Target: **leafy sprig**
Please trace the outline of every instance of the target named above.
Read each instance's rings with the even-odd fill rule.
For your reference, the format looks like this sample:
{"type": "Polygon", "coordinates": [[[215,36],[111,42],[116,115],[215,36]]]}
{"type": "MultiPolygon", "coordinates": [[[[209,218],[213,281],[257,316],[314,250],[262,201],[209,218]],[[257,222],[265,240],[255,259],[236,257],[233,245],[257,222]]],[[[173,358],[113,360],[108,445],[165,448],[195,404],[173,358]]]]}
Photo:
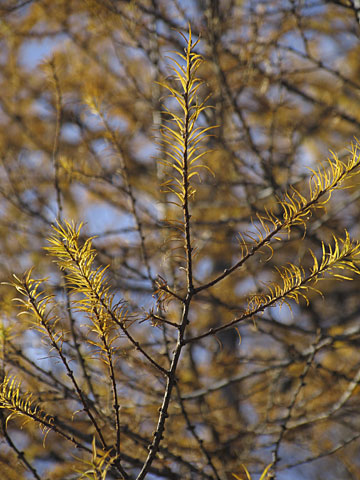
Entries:
{"type": "Polygon", "coordinates": [[[31,392],[27,391],[21,392],[21,382],[14,377],[9,376],[5,376],[0,386],[0,408],[5,408],[10,411],[10,412],[6,419],[6,425],[13,417],[19,417],[25,421],[33,421],[37,423],[45,434],[46,435],[53,427],[53,418],[44,411],[39,404],[35,401],[31,392]]]}
{"type": "Polygon", "coordinates": [[[166,106],[163,113],[171,119],[163,124],[161,129],[162,137],[160,143],[165,147],[164,151],[168,158],[161,161],[169,170],[169,178],[164,183],[165,190],[175,195],[179,201],[173,202],[182,208],[186,201],[194,196],[196,189],[191,183],[192,178],[199,175],[199,168],[205,168],[212,173],[208,166],[198,162],[211,150],[203,150],[202,143],[205,138],[210,136],[209,132],[217,126],[202,127],[198,125],[199,116],[205,110],[212,107],[206,105],[209,97],[199,101],[198,92],[204,83],[196,74],[203,61],[203,57],[194,51],[200,39],[193,43],[191,30],[189,26],[189,35],[188,40],[181,34],[186,42],[185,54],[173,52],[180,59],[170,58],[172,64],[171,69],[174,74],[174,79],[179,88],[168,82],[159,82],[162,87],[169,91],[171,97],[179,104],[182,115],[175,113],[166,106]]]}

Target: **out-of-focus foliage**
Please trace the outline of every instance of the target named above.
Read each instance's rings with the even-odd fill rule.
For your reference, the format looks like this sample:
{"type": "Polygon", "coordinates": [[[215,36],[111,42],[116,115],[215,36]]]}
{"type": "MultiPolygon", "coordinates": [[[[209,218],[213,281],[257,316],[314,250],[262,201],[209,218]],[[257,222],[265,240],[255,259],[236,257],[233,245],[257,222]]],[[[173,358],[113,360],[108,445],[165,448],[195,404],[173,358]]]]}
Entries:
{"type": "Polygon", "coordinates": [[[69,0],[3,0],[0,4],[0,250],[1,310],[0,464],[5,479],[108,479],[129,478],[207,479],[260,478],[355,479],[359,470],[360,414],[358,409],[360,373],[359,183],[360,69],[359,13],[353,0],[69,0]]]}

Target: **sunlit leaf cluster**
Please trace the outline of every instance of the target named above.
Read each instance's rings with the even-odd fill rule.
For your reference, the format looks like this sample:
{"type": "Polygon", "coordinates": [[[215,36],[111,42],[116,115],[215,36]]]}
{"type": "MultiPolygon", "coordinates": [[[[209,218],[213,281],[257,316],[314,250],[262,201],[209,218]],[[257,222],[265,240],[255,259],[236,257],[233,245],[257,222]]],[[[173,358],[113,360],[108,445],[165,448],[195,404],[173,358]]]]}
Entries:
{"type": "Polygon", "coordinates": [[[21,382],[14,377],[5,376],[0,386],[0,407],[6,409],[10,412],[7,416],[6,421],[7,424],[12,418],[17,417],[21,419],[23,424],[29,421],[34,421],[42,430],[46,434],[51,430],[53,423],[53,419],[37,403],[32,392],[26,391],[21,391],[21,382]]]}
{"type": "Polygon", "coordinates": [[[96,252],[92,245],[92,238],[87,239],[80,246],[80,239],[81,225],[68,224],[53,226],[55,233],[49,239],[50,246],[45,249],[54,257],[59,268],[64,271],[66,286],[72,295],[72,302],[77,311],[84,313],[91,320],[90,329],[96,336],[96,340],[88,340],[103,353],[107,362],[116,341],[119,336],[119,327],[126,328],[127,309],[123,301],[115,299],[115,294],[111,290],[106,278],[107,267],[95,265],[96,252]]]}
{"type": "Polygon", "coordinates": [[[185,55],[178,52],[172,52],[181,60],[177,61],[175,57],[170,59],[173,64],[171,68],[173,72],[172,82],[161,83],[159,84],[170,93],[170,97],[175,100],[180,108],[180,115],[166,106],[164,113],[168,118],[167,122],[162,125],[161,138],[161,143],[168,158],[160,161],[169,169],[170,178],[163,184],[165,191],[175,194],[178,200],[177,204],[182,206],[187,198],[192,198],[196,191],[192,184],[191,178],[199,175],[199,169],[204,168],[209,170],[209,167],[198,162],[210,151],[202,149],[202,143],[209,135],[209,131],[215,128],[214,126],[205,127],[198,124],[199,117],[203,111],[210,107],[206,105],[208,98],[201,100],[199,90],[204,82],[197,76],[197,71],[203,62],[203,57],[196,52],[195,48],[200,39],[193,41],[190,27],[189,36],[185,50],[185,55]]]}
{"type": "Polygon", "coordinates": [[[279,280],[268,285],[268,293],[251,297],[249,312],[253,311],[257,312],[277,303],[290,305],[289,300],[293,300],[298,304],[301,298],[309,305],[308,293],[312,291],[320,292],[315,286],[319,281],[327,278],[331,278],[345,280],[353,279],[342,271],[360,274],[360,246],[359,242],[355,242],[350,239],[348,232],[345,232],[345,238],[333,238],[333,245],[322,243],[322,255],[319,261],[313,252],[309,250],[313,260],[312,266],[307,273],[302,266],[291,264],[276,269],[279,277],[279,280]]]}

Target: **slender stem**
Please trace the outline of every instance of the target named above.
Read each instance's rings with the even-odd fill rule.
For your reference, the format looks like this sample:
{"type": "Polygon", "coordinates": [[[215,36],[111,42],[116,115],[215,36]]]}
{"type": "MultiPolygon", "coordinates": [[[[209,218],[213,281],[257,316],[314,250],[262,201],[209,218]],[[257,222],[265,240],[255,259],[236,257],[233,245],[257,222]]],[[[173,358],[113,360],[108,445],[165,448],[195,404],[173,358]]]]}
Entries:
{"type": "Polygon", "coordinates": [[[186,296],[183,300],[183,308],[182,315],[178,331],[177,341],[169,369],[165,391],[159,413],[157,425],[152,442],[148,447],[149,453],[145,462],[136,480],[143,480],[147,474],[159,450],[161,441],[164,433],[166,420],[169,416],[168,411],[171,398],[176,381],[176,373],[184,343],[184,337],[186,328],[189,322],[189,314],[190,304],[194,293],[192,263],[192,249],[191,238],[189,198],[190,194],[188,155],[190,131],[191,104],[192,66],[191,52],[193,47],[190,36],[187,48],[187,56],[186,81],[183,94],[184,104],[184,118],[182,135],[183,139],[182,190],[182,204],[184,224],[184,247],[186,255],[186,266],[187,292],[186,296]]]}
{"type": "Polygon", "coordinates": [[[52,74],[52,78],[54,83],[55,89],[56,111],[56,123],[53,147],[52,156],[53,163],[55,172],[54,181],[56,196],[57,207],[58,211],[57,216],[58,221],[61,221],[63,208],[62,201],[62,197],[60,184],[59,179],[59,164],[58,160],[60,141],[60,136],[63,119],[62,94],[60,86],[59,78],[56,69],[55,60],[51,59],[50,66],[52,74]]]}
{"type": "Polygon", "coordinates": [[[32,465],[27,459],[23,451],[19,450],[13,441],[9,434],[7,430],[6,421],[5,417],[2,411],[0,411],[0,420],[1,424],[2,434],[10,448],[15,452],[18,457],[19,461],[32,473],[33,477],[37,480],[41,480],[41,478],[36,470],[32,465]]]}
{"type": "Polygon", "coordinates": [[[171,363],[162,404],[159,410],[159,416],[156,430],[154,434],[152,443],[148,446],[149,452],[148,456],[136,480],[143,480],[145,477],[154,460],[159,449],[165,428],[165,423],[168,416],[168,410],[173,389],[176,382],[176,372],[184,342],[184,335],[188,320],[189,308],[191,297],[189,296],[185,302],[183,309],[181,325],[179,329],[177,342],[171,363]]]}
{"type": "Polygon", "coordinates": [[[58,343],[57,339],[54,335],[51,328],[39,309],[38,304],[36,300],[33,296],[28,284],[24,282],[23,286],[25,290],[33,309],[47,333],[51,342],[51,346],[55,349],[59,356],[74,387],[87,415],[94,426],[104,449],[107,449],[107,445],[105,439],[99,426],[89,407],[88,403],[76,379],[73,371],[70,367],[67,359],[58,343]]]}
{"type": "Polygon", "coordinates": [[[193,285],[192,262],[192,252],[191,239],[190,220],[191,216],[189,206],[189,185],[188,162],[188,155],[189,127],[190,109],[189,100],[191,73],[191,62],[188,60],[187,69],[187,79],[186,88],[184,94],[185,107],[186,115],[185,113],[184,140],[183,167],[183,187],[184,191],[183,200],[183,210],[185,234],[185,247],[187,263],[186,269],[187,277],[187,287],[188,295],[192,295],[194,289],[193,285]]]}

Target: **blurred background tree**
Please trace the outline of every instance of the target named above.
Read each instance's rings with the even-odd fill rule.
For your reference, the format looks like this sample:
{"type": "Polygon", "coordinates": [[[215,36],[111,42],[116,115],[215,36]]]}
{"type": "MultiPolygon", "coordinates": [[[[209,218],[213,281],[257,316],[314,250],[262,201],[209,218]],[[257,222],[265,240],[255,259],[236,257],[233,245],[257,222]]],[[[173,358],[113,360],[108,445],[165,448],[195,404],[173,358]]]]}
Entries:
{"type": "MultiPolygon", "coordinates": [[[[221,274],[242,259],[241,236],[252,244],[260,219],[270,208],[280,220],[283,214],[279,201],[294,187],[308,197],[308,167],[315,169],[334,151],[345,161],[360,124],[360,24],[356,1],[344,0],[166,0],[3,0],[0,6],[0,277],[3,282],[35,265],[35,277],[48,277],[61,316],[62,348],[85,399],[82,403],[65,365],[39,332],[30,329],[13,304],[14,288],[2,286],[2,375],[17,375],[37,402],[44,405],[62,432],[76,440],[75,444],[50,430],[44,448],[42,432],[19,418],[5,423],[6,411],[2,413],[1,467],[6,479],[127,478],[135,478],[144,464],[157,422],[165,386],[164,374],[142,354],[146,351],[162,369],[168,369],[182,308],[180,299],[162,298],[167,288],[181,297],[186,290],[186,275],[175,221],[182,221],[181,213],[161,186],[167,178],[167,168],[161,162],[168,147],[158,143],[174,99],[168,98],[163,83],[173,84],[167,58],[186,46],[178,31],[187,35],[189,22],[195,38],[202,37],[195,50],[205,58],[197,73],[206,82],[198,95],[214,107],[201,112],[198,122],[203,127],[218,126],[207,142],[206,168],[192,179],[197,191],[191,206],[191,224],[194,247],[193,280],[196,288],[221,274]],[[84,315],[74,310],[62,275],[44,250],[56,219],[83,222],[80,243],[91,235],[98,254],[93,264],[109,266],[106,274],[117,300],[126,299],[128,314],[126,326],[135,344],[122,331],[114,364],[121,426],[114,428],[112,381],[105,366],[98,365],[84,315]],[[109,467],[100,450],[111,453],[117,431],[121,432],[121,468],[109,467]],[[88,413],[96,417],[97,430],[88,413]]],[[[182,353],[161,447],[147,474],[149,478],[231,478],[242,475],[241,464],[257,474],[274,460],[273,474],[278,479],[356,479],[359,474],[360,411],[359,277],[350,282],[321,281],[322,296],[309,293],[310,302],[289,300],[291,309],[274,306],[229,328],[188,343],[182,353]]],[[[249,295],[266,291],[265,282],[277,280],[274,268],[290,262],[309,268],[314,264],[308,248],[320,257],[323,241],[332,243],[332,234],[343,239],[345,228],[352,238],[359,238],[360,189],[349,188],[334,192],[325,209],[311,210],[305,225],[300,223],[263,250],[210,288],[199,291],[191,306],[186,338],[192,338],[229,323],[247,310],[249,295]]]]}

